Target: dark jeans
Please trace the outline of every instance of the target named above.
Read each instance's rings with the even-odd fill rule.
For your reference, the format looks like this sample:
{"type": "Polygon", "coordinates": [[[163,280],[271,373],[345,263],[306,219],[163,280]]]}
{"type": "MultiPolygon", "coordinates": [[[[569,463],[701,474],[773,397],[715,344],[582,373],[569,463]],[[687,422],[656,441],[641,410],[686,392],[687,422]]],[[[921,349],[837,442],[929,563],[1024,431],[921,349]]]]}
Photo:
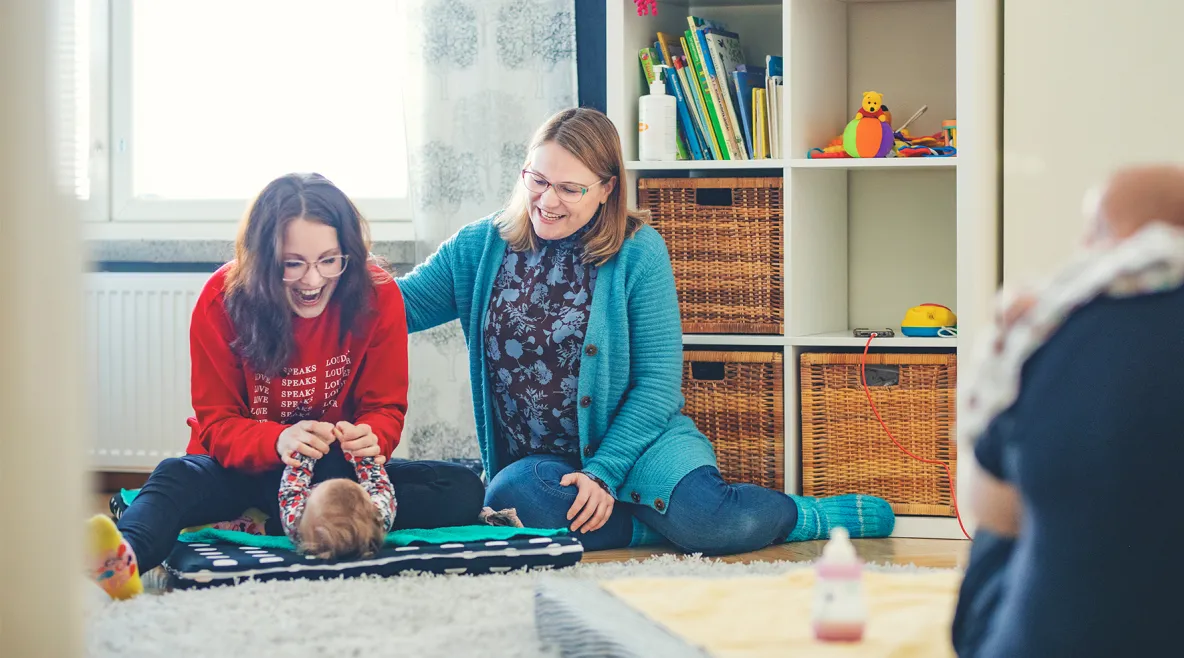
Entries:
{"type": "Polygon", "coordinates": [[[952,638],[954,649],[959,658],[976,658],[983,643],[989,633],[1002,599],[1007,566],[1014,551],[1015,542],[1013,538],[998,535],[979,527],[972,543],[969,560],[961,585],[952,626],[952,638]]]}
{"type": "MultiPolygon", "coordinates": [[[[168,556],[180,531],[187,527],[234,519],[248,508],[255,507],[269,514],[268,534],[283,534],[279,525],[278,490],[283,468],[260,474],[250,474],[222,467],[210,456],[188,455],[162,461],[116,524],[135,552],[141,572],[154,568],[168,556]]],[[[399,503],[394,529],[450,527],[476,523],[482,506],[484,488],[478,476],[466,467],[448,462],[392,460],[385,465],[399,503]]],[[[354,469],[344,458],[339,445],[334,444],[328,454],[318,462],[312,482],[344,477],[357,480],[354,469]]]]}
{"type": "MultiPolygon", "coordinates": [[[[598,530],[577,535],[587,551],[627,547],[632,540],[634,515],[684,552],[720,555],[753,551],[786,539],[797,522],[797,506],[787,494],[750,484],[729,484],[723,480],[717,468],[706,465],[689,473],[674,488],[665,515],[649,507],[617,501],[607,522],[598,530]]],[[[535,455],[520,459],[499,472],[491,481],[486,493],[486,505],[496,509],[515,507],[523,524],[529,527],[550,528],[571,527],[566,514],[577,496],[577,487],[559,485],[563,476],[578,469],[558,456],[535,455]]]]}

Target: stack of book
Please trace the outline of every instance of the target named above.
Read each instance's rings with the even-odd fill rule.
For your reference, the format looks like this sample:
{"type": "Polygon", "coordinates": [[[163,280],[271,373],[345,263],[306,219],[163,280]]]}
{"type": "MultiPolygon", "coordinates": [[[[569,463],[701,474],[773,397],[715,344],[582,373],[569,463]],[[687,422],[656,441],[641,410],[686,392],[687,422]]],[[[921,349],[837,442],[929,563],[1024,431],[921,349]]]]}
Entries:
{"type": "Polygon", "coordinates": [[[679,160],[756,160],[782,157],[781,140],[783,131],[779,118],[782,113],[783,61],[781,56],[767,55],[763,67],[745,63],[738,34],[729,31],[720,23],[688,15],[688,29],[681,35],[659,32],[653,46],[639,50],[642,74],[647,87],[654,79],[656,65],[667,65],[666,91],[677,99],[678,154],[679,160]]]}

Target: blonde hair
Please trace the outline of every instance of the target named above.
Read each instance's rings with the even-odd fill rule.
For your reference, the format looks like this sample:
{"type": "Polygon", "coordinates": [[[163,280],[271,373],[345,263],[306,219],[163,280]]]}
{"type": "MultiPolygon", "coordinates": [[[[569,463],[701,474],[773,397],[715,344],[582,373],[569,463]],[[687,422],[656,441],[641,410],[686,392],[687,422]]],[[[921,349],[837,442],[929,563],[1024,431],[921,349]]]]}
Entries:
{"type": "Polygon", "coordinates": [[[366,558],[374,555],[384,544],[386,534],[380,514],[367,493],[359,484],[347,479],[332,479],[324,482],[314,489],[309,496],[299,527],[300,551],[324,559],[366,558]]]}
{"type": "MultiPolygon", "coordinates": [[[[532,138],[524,168],[529,165],[530,153],[541,146],[553,142],[568,151],[598,177],[598,183],[616,178],[612,191],[591,221],[592,225],[583,238],[585,263],[601,265],[617,253],[626,239],[631,236],[649,220],[648,212],[628,208],[623,186],[624,161],[618,133],[613,123],[601,112],[587,108],[571,108],[556,113],[538,129],[532,138]]],[[[534,251],[538,244],[529,215],[529,195],[522,184],[517,184],[505,210],[494,220],[502,237],[516,251],[534,251]]]]}

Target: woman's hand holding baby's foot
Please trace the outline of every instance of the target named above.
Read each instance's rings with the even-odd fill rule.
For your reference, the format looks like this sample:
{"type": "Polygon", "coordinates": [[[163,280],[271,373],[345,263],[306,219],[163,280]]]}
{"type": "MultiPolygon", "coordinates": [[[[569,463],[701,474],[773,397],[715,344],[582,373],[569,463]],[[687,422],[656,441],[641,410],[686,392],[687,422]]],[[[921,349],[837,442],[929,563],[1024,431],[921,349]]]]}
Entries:
{"type": "Polygon", "coordinates": [[[334,427],[330,423],[317,421],[305,420],[288,427],[278,437],[276,445],[276,451],[285,464],[294,468],[299,467],[299,461],[293,456],[298,453],[314,459],[319,459],[329,452],[329,446],[334,440],[334,427]]]}
{"type": "Polygon", "coordinates": [[[374,457],[376,462],[381,465],[385,462],[385,457],[381,453],[378,438],[373,432],[371,427],[367,424],[354,425],[346,421],[339,421],[333,429],[334,436],[341,442],[342,450],[355,458],[374,457]]]}

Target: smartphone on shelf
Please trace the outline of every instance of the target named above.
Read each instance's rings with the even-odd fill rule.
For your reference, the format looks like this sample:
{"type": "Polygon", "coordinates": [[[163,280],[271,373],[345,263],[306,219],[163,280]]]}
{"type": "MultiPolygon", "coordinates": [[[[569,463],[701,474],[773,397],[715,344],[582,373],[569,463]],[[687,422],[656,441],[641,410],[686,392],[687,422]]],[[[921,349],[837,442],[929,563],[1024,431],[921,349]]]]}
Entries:
{"type": "Polygon", "coordinates": [[[895,336],[895,331],[889,328],[877,329],[857,328],[853,330],[854,337],[865,338],[870,337],[873,333],[880,338],[890,338],[895,336]]]}

